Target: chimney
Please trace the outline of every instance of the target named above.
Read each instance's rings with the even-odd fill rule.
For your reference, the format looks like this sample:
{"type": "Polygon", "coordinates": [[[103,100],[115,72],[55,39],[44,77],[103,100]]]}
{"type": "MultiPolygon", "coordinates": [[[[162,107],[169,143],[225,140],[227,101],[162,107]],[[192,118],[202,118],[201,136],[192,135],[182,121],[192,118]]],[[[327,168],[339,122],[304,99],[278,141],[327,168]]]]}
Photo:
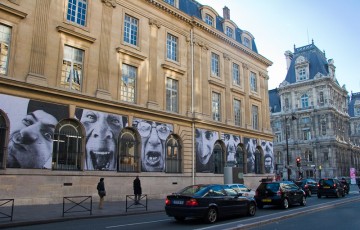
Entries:
{"type": "Polygon", "coordinates": [[[286,50],[284,54],[286,58],[287,70],[289,70],[290,65],[293,58],[293,54],[292,52],[288,50],[287,52],[286,50]]]}
{"type": "Polygon", "coordinates": [[[223,9],[223,18],[226,19],[230,20],[230,9],[229,8],[225,6],[223,9]]]}

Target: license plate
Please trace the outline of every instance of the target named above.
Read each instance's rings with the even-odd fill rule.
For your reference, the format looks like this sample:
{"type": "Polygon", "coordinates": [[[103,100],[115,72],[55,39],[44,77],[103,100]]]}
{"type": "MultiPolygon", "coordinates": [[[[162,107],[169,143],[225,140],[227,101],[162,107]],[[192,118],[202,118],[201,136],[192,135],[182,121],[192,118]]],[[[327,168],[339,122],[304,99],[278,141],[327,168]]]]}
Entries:
{"type": "Polygon", "coordinates": [[[173,204],[180,205],[182,205],[184,202],[185,201],[179,200],[173,200],[173,204]]]}
{"type": "Polygon", "coordinates": [[[331,188],[329,186],[324,186],[323,188],[327,189],[331,188]]]}
{"type": "Polygon", "coordinates": [[[262,199],[262,202],[271,202],[271,199],[262,199]]]}

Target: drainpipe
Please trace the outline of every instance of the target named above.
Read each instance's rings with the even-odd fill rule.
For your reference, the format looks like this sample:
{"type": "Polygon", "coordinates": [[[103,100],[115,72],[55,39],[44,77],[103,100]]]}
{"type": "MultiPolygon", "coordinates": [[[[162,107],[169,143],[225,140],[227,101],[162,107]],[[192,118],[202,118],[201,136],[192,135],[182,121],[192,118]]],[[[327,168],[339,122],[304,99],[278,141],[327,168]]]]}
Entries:
{"type": "Polygon", "coordinates": [[[195,136],[195,132],[194,113],[194,53],[193,34],[193,29],[191,29],[190,31],[190,35],[191,57],[191,105],[192,125],[192,184],[195,184],[195,142],[194,144],[195,136]]]}

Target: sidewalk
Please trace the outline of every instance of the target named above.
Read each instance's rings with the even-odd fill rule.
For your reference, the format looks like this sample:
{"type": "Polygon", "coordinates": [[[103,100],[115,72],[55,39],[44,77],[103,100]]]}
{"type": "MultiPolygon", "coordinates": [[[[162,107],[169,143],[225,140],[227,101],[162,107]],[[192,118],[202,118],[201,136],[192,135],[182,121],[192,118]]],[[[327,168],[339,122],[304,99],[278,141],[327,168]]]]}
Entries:
{"type": "Polygon", "coordinates": [[[132,200],[128,200],[127,207],[126,209],[126,201],[118,201],[110,202],[105,200],[103,209],[98,209],[98,203],[92,202],[92,210],[90,207],[90,202],[81,204],[82,206],[77,205],[73,203],[66,202],[64,217],[63,214],[63,204],[37,205],[16,206],[16,199],[15,202],[13,212],[13,219],[7,218],[3,218],[2,212],[7,214],[11,213],[11,207],[6,208],[2,207],[0,210],[0,229],[3,228],[19,226],[25,226],[35,224],[48,223],[67,220],[93,218],[140,214],[146,213],[161,212],[165,210],[165,199],[147,199],[147,211],[146,208],[146,199],[141,200],[140,205],[134,205],[132,200]],[[90,209],[93,214],[90,215],[90,209]]]}

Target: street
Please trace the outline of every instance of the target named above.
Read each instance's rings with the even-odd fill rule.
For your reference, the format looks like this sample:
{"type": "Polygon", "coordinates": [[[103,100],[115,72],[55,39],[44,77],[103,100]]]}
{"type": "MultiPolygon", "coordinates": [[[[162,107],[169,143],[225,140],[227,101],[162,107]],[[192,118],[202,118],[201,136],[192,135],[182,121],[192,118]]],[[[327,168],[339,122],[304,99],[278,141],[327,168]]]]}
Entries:
{"type": "Polygon", "coordinates": [[[265,206],[264,209],[258,209],[255,217],[237,216],[220,220],[212,225],[204,224],[201,220],[193,219],[187,219],[182,222],[178,222],[166,215],[165,212],[144,214],[140,215],[132,215],[102,218],[82,219],[71,221],[67,221],[48,224],[11,228],[13,230],[49,230],[47,229],[55,230],[72,229],[77,230],[104,229],[125,230],[152,229],[205,229],[209,230],[214,229],[249,229],[249,228],[262,230],[263,229],[301,229],[311,226],[311,229],[336,229],[340,222],[342,229],[354,229],[353,226],[360,226],[360,218],[356,219],[356,213],[360,212],[360,195],[353,193],[343,198],[324,198],[318,199],[316,196],[308,197],[306,207],[296,205],[286,210],[272,206],[265,206]]]}

